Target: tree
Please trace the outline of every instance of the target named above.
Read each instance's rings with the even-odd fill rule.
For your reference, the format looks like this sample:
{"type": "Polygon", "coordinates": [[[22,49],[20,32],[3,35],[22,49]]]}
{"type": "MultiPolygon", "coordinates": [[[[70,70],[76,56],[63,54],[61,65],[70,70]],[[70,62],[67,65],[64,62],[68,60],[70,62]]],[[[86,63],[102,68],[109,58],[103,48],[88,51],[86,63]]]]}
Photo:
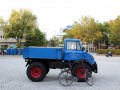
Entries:
{"type": "Polygon", "coordinates": [[[3,28],[3,25],[4,21],[2,17],[0,17],[0,30],[4,29],[3,28]]]}
{"type": "Polygon", "coordinates": [[[23,37],[24,39],[29,32],[33,32],[35,30],[36,26],[36,19],[37,19],[35,15],[33,15],[33,13],[29,10],[25,9],[21,9],[19,10],[12,10],[12,12],[10,16],[8,21],[5,22],[3,26],[5,27],[3,29],[5,38],[12,38],[16,39],[17,43],[17,46],[20,46],[21,44],[22,39],[23,41],[23,37]]]}
{"type": "Polygon", "coordinates": [[[116,19],[110,22],[110,30],[111,32],[109,38],[110,36],[110,42],[116,45],[119,45],[120,48],[120,17],[119,15],[116,19]]]}
{"type": "Polygon", "coordinates": [[[34,31],[34,34],[31,33],[27,34],[25,44],[25,46],[44,46],[46,41],[45,36],[37,27],[34,31]]]}
{"type": "Polygon", "coordinates": [[[98,49],[98,44],[100,44],[100,48],[101,48],[101,44],[104,43],[106,44],[106,49],[109,45],[109,40],[108,35],[110,32],[109,27],[109,23],[107,22],[103,22],[105,23],[97,23],[98,25],[98,31],[101,32],[101,37],[95,40],[95,43],[98,49]]]}
{"type": "Polygon", "coordinates": [[[87,43],[93,42],[99,38],[101,37],[101,33],[98,29],[98,26],[94,19],[88,16],[85,16],[81,17],[82,18],[78,21],[74,22],[73,27],[71,30],[69,30],[66,32],[68,37],[75,38],[76,37],[80,37],[80,39],[84,42],[89,42],[87,43]]]}
{"type": "Polygon", "coordinates": [[[48,41],[48,46],[55,47],[59,45],[60,43],[59,39],[55,37],[54,37],[48,41]]]}

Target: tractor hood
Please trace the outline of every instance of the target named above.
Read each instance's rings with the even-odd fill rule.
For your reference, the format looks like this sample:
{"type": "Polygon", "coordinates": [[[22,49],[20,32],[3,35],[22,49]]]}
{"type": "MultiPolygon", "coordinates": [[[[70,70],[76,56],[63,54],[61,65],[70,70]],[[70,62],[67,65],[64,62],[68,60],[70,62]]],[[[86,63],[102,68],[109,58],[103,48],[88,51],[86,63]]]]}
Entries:
{"type": "Polygon", "coordinates": [[[89,62],[92,64],[96,63],[94,61],[94,59],[93,54],[92,56],[89,52],[85,51],[84,52],[84,58],[89,62]]]}

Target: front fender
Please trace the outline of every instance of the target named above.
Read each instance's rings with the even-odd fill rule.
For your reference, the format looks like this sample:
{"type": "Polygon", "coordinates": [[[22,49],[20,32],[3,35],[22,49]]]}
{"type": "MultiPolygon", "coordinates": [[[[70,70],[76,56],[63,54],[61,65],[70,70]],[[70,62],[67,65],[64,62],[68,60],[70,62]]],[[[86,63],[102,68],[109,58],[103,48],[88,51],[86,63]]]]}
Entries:
{"type": "Polygon", "coordinates": [[[83,53],[83,58],[88,62],[93,65],[95,62],[94,58],[90,53],[86,52],[83,53]]]}

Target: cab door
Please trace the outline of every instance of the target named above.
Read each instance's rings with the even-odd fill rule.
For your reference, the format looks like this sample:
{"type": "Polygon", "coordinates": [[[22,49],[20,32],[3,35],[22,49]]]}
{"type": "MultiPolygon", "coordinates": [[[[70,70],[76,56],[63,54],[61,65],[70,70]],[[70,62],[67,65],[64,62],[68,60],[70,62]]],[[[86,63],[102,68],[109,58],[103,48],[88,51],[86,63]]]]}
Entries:
{"type": "Polygon", "coordinates": [[[80,45],[80,42],[76,41],[70,41],[66,42],[66,48],[64,52],[64,60],[68,60],[73,61],[82,59],[82,53],[80,45]]]}

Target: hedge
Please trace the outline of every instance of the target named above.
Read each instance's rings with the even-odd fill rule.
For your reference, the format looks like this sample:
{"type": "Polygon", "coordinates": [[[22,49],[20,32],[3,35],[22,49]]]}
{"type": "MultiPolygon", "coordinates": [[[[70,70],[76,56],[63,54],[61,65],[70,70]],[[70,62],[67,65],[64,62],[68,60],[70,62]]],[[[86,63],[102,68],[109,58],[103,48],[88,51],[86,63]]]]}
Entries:
{"type": "Polygon", "coordinates": [[[120,49],[97,49],[96,52],[100,54],[105,54],[109,52],[109,51],[116,55],[120,55],[120,49]]]}

